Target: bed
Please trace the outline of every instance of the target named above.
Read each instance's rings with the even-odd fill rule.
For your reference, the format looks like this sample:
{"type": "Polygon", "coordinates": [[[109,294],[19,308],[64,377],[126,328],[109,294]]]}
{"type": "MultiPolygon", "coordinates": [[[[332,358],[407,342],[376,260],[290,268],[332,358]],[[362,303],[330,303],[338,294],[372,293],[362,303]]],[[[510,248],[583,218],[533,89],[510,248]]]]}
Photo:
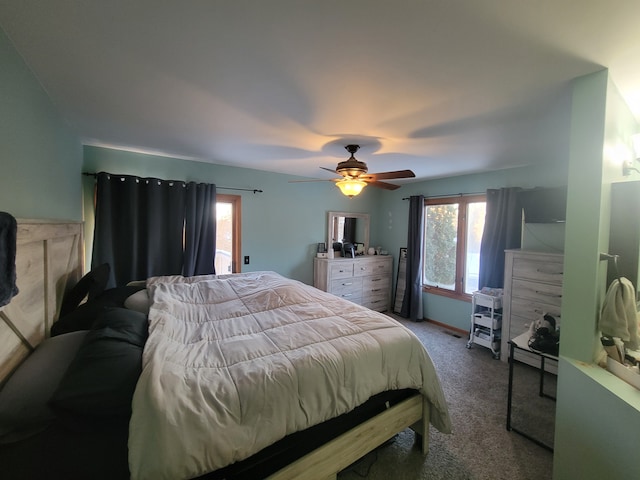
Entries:
{"type": "MultiPolygon", "coordinates": [[[[141,353],[141,374],[136,378],[127,421],[101,421],[103,429],[81,428],[72,435],[61,434],[59,429],[49,428],[13,447],[10,456],[27,469],[31,447],[43,454],[67,440],[76,441],[75,447],[89,450],[82,455],[88,465],[75,467],[84,476],[92,464],[105,471],[116,463],[103,460],[115,454],[121,469],[103,478],[192,478],[335,478],[337,473],[405,428],[413,427],[427,454],[429,423],[445,433],[451,429],[447,408],[433,364],[415,336],[394,320],[272,272],[256,272],[248,274],[184,278],[177,276],[148,279],[144,293],[149,300],[148,315],[143,317],[146,339],[133,342],[141,353]],[[101,460],[87,461],[93,450],[99,450],[101,460]],[[114,450],[106,456],[104,449],[114,450]]],[[[14,308],[7,313],[16,323],[41,324],[34,342],[45,339],[65,291],[78,279],[81,243],[70,243],[65,267],[43,269],[56,274],[43,282],[58,285],[46,317],[28,315],[14,308]],[[27,322],[20,322],[26,316],[34,317],[27,322]]],[[[7,373],[16,367],[15,355],[3,347],[0,367],[7,373]]],[[[56,467],[61,476],[72,478],[74,470],[69,465],[56,467]]],[[[21,292],[8,307],[19,304],[20,295],[30,289],[23,274],[21,292]]],[[[23,228],[18,247],[28,245],[30,233],[23,228]]],[[[110,316],[134,315],[112,308],[110,316]]],[[[59,461],[58,452],[46,456],[48,462],[59,461]]],[[[25,257],[19,254],[16,261],[20,273],[25,257]]],[[[45,255],[51,263],[63,257],[45,255]]],[[[28,280],[41,286],[43,278],[28,280]]]]}

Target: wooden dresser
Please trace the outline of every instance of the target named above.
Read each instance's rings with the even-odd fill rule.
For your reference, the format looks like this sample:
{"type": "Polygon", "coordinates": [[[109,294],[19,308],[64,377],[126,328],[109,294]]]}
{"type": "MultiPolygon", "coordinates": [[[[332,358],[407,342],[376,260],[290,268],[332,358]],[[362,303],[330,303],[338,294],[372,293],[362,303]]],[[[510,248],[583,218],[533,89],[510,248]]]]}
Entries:
{"type": "MultiPolygon", "coordinates": [[[[502,333],[501,344],[501,359],[507,362],[509,349],[508,341],[528,330],[531,323],[547,312],[555,318],[558,325],[560,324],[563,272],[563,254],[521,250],[506,250],[505,255],[505,268],[502,333]]],[[[515,359],[539,368],[540,362],[539,358],[525,351],[517,350],[515,359]]],[[[550,363],[548,370],[557,373],[557,366],[550,363]]]]}
{"type": "Polygon", "coordinates": [[[377,311],[384,311],[389,310],[391,293],[393,256],[361,256],[354,258],[338,258],[334,259],[320,258],[314,258],[314,286],[317,288],[377,311]]]}

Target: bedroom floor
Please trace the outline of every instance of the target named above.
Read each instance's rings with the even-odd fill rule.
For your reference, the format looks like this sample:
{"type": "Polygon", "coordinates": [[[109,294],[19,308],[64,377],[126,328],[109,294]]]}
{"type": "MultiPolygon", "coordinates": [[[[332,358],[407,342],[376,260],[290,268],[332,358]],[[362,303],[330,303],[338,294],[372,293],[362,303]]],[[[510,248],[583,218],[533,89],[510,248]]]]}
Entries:
{"type": "MultiPolygon", "coordinates": [[[[543,480],[552,478],[553,454],[515,432],[508,432],[505,427],[506,421],[508,374],[508,363],[493,359],[490,350],[476,345],[467,350],[465,337],[429,322],[416,323],[394,316],[417,335],[426,347],[436,367],[449,406],[454,432],[450,435],[441,434],[431,426],[430,454],[423,458],[415,442],[413,432],[407,429],[390,442],[371,453],[338,475],[339,480],[371,479],[444,480],[484,479],[499,480],[543,480]]],[[[548,444],[552,444],[555,407],[554,401],[537,396],[538,371],[525,365],[517,364],[514,376],[514,392],[512,425],[531,433],[548,444]]],[[[545,381],[545,392],[555,394],[555,377],[549,374],[545,381]]]]}

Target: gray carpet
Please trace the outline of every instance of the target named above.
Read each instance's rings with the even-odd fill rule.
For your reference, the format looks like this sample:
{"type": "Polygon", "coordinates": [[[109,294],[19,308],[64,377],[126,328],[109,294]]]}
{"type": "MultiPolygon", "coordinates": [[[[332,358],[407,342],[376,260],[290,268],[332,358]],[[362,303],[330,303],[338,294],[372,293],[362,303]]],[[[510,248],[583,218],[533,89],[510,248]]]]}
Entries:
{"type": "MultiPolygon", "coordinates": [[[[467,338],[429,322],[414,323],[395,317],[413,331],[425,345],[436,367],[448,403],[454,431],[451,435],[445,435],[431,427],[430,449],[426,458],[421,454],[412,431],[408,429],[339,474],[339,480],[352,480],[364,478],[373,480],[392,479],[440,479],[543,480],[552,478],[553,454],[522,436],[506,430],[508,363],[493,359],[489,349],[476,345],[466,349],[467,338]]],[[[525,365],[517,363],[514,375],[514,392],[512,425],[531,434],[548,444],[553,444],[554,402],[538,396],[538,371],[525,365]]],[[[555,377],[549,374],[545,380],[545,392],[555,396],[555,377]]]]}

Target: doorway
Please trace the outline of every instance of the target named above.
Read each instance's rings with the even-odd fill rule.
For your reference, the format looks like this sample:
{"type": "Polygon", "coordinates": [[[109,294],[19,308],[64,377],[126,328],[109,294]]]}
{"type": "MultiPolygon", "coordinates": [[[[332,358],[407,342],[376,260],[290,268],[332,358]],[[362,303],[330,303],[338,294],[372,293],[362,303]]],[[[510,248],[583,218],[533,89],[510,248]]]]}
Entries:
{"type": "Polygon", "coordinates": [[[232,273],[240,273],[241,269],[240,255],[241,235],[241,196],[236,195],[216,194],[216,248],[214,264],[216,274],[220,275],[232,273]]]}

